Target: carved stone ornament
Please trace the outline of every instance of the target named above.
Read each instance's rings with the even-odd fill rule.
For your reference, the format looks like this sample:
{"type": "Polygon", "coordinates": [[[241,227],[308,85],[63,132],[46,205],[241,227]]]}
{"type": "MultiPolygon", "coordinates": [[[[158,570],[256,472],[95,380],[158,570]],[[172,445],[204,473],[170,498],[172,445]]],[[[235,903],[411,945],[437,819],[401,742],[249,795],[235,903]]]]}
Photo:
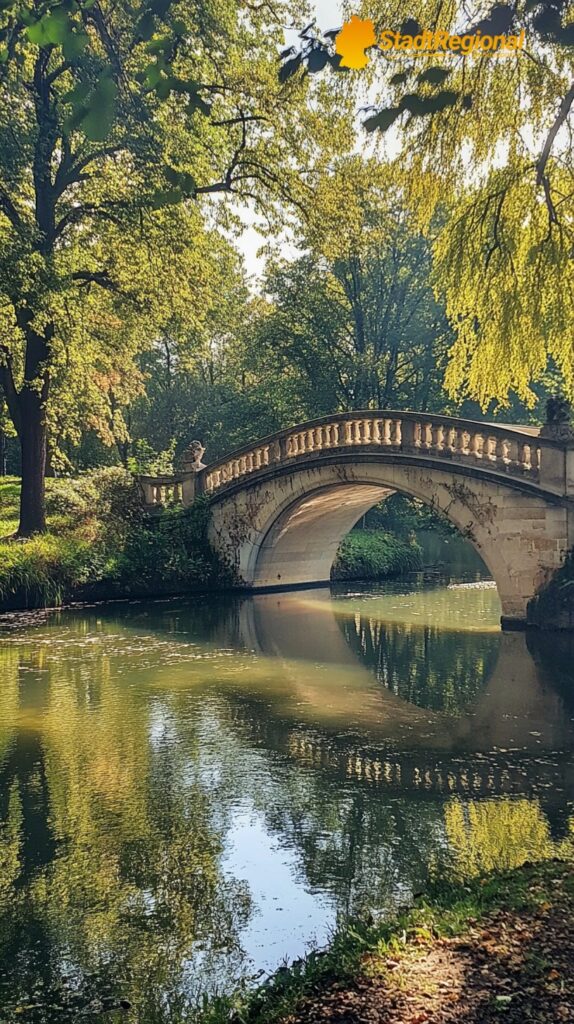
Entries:
{"type": "Polygon", "coordinates": [[[568,442],[574,441],[574,427],[571,420],[572,410],[569,400],[563,396],[558,395],[548,397],[546,405],[546,421],[540,432],[541,437],[549,438],[554,440],[568,442]]]}
{"type": "Polygon", "coordinates": [[[205,468],[205,464],[202,461],[202,457],[205,451],[204,447],[200,441],[193,440],[183,454],[183,468],[185,472],[198,472],[205,468]]]}

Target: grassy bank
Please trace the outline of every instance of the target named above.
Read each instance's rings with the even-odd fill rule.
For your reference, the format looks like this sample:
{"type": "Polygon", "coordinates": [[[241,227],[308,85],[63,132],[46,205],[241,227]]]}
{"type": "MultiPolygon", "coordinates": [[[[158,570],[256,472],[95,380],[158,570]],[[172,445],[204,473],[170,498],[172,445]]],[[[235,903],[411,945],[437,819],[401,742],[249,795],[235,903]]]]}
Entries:
{"type": "Polygon", "coordinates": [[[378,529],[353,530],[342,540],[331,574],[332,580],[378,580],[399,575],[405,572],[417,570],[422,567],[422,550],[415,540],[410,538],[400,538],[378,529]]]}
{"type": "MultiPolygon", "coordinates": [[[[19,479],[6,477],[0,479],[0,556],[0,611],[59,605],[68,601],[161,596],[227,587],[235,580],[211,549],[207,537],[209,510],[206,500],[199,499],[190,509],[166,509],[161,516],[151,518],[144,513],[137,487],[131,475],[119,467],[108,467],[85,473],[77,479],[48,479],[47,486],[48,533],[25,541],[13,540],[18,525],[19,479]]],[[[396,538],[379,530],[355,531],[344,540],[334,567],[333,579],[383,579],[420,566],[420,550],[414,541],[396,538]]]]}
{"type": "Polygon", "coordinates": [[[19,481],[14,478],[0,478],[0,549],[0,609],[15,609],[56,605],[72,600],[161,595],[220,586],[230,582],[229,574],[216,558],[207,541],[208,506],[201,500],[188,510],[170,509],[154,521],[144,514],[137,487],[130,475],[120,468],[109,467],[90,472],[75,480],[47,480],[48,532],[25,541],[8,539],[18,528],[19,481]]]}
{"type": "Polygon", "coordinates": [[[551,860],[437,889],[391,920],[380,924],[358,924],[337,933],[327,951],[314,953],[290,967],[281,969],[264,985],[253,993],[238,993],[232,998],[215,1000],[196,1017],[197,1024],[276,1024],[313,1024],[320,1021],[352,1024],[367,1021],[401,1024],[460,1021],[484,1024],[488,1021],[518,1024],[530,1020],[540,1024],[574,1019],[574,868],[571,862],[551,860]]]}

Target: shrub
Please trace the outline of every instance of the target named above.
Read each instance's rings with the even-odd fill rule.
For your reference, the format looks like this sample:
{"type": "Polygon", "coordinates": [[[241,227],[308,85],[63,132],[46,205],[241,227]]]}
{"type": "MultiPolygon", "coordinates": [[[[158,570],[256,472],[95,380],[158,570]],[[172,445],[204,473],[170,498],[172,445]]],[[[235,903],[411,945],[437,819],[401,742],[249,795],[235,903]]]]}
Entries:
{"type": "Polygon", "coordinates": [[[141,511],[141,499],[137,484],[129,472],[121,467],[110,466],[89,471],[74,479],[57,478],[47,480],[46,509],[48,517],[69,520],[75,527],[91,519],[97,519],[104,523],[124,524],[134,519],[141,511]]]}
{"type": "Polygon", "coordinates": [[[169,588],[184,589],[188,587],[209,585],[217,581],[228,581],[228,575],[210,546],[207,537],[207,527],[209,519],[209,503],[204,499],[199,497],[189,509],[166,509],[157,519],[146,519],[134,524],[127,535],[125,545],[115,564],[114,575],[117,581],[132,591],[145,588],[152,592],[161,592],[169,588]]]}
{"type": "Polygon", "coordinates": [[[418,544],[412,539],[406,540],[395,537],[380,530],[355,530],[346,536],[340,546],[330,575],[334,580],[355,579],[375,580],[419,569],[422,564],[422,553],[418,544]]]}

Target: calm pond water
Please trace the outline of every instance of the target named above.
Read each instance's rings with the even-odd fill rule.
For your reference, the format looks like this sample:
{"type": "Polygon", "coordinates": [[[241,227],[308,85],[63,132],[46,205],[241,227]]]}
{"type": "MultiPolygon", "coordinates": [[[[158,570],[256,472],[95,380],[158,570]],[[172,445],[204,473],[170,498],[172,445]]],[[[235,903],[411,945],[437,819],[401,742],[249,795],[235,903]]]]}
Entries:
{"type": "Polygon", "coordinates": [[[571,641],[500,633],[497,590],[475,570],[465,581],[447,581],[425,575],[394,585],[153,603],[126,603],[51,614],[32,624],[16,617],[0,624],[0,1020],[44,1024],[99,1021],[120,997],[133,1003],[126,1019],[147,1024],[170,1024],[196,1004],[202,993],[232,988],[244,977],[251,981],[326,939],[337,921],[367,908],[385,914],[439,874],[460,877],[562,852],[574,844],[574,677],[571,641]]]}

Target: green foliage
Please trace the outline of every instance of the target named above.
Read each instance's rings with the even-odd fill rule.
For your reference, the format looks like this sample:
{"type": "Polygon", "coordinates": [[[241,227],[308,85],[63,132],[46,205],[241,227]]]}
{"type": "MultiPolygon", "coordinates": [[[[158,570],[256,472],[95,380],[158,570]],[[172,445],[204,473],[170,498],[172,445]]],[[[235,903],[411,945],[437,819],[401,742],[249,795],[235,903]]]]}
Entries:
{"type": "Polygon", "coordinates": [[[458,536],[458,532],[455,526],[443,515],[439,513],[421,501],[396,492],[377,505],[370,509],[365,518],[365,525],[372,529],[380,529],[401,538],[408,538],[413,532],[428,530],[441,536],[458,536]]]}
{"type": "MultiPolygon", "coordinates": [[[[25,541],[0,540],[0,605],[7,609],[57,605],[73,599],[106,598],[131,594],[141,596],[183,592],[232,582],[228,573],[213,553],[207,540],[208,504],[201,498],[188,510],[168,509],[161,516],[151,519],[143,512],[138,487],[131,475],[120,467],[107,467],[88,472],[73,480],[48,480],[49,531],[25,541]]],[[[3,479],[0,483],[0,524],[13,529],[17,522],[19,481],[3,479]]]]}
{"type": "Polygon", "coordinates": [[[418,569],[422,566],[421,550],[414,540],[406,541],[378,530],[354,530],[345,537],[340,546],[333,566],[331,575],[333,580],[376,580],[418,569]]]}
{"type": "Polygon", "coordinates": [[[104,568],[101,551],[88,540],[73,536],[65,537],[49,533],[32,538],[28,542],[0,543],[0,600],[6,608],[58,605],[71,596],[76,589],[102,578],[104,568]]]}
{"type": "Polygon", "coordinates": [[[110,575],[123,592],[143,594],[156,594],[166,592],[183,592],[188,588],[206,587],[231,582],[209,545],[207,538],[207,528],[209,520],[209,502],[199,497],[190,508],[183,510],[177,508],[167,509],[156,519],[138,523],[130,530],[122,551],[115,559],[110,575]]]}
{"type": "Polygon", "coordinates": [[[111,466],[94,469],[74,479],[52,478],[48,481],[46,505],[48,516],[69,526],[79,526],[94,518],[108,526],[121,523],[126,525],[141,513],[141,501],[136,482],[129,472],[120,467],[111,466]]]}
{"type": "Polygon", "coordinates": [[[18,507],[20,491],[20,480],[15,477],[9,477],[0,477],[0,538],[7,537],[15,533],[18,525],[18,507]]]}

